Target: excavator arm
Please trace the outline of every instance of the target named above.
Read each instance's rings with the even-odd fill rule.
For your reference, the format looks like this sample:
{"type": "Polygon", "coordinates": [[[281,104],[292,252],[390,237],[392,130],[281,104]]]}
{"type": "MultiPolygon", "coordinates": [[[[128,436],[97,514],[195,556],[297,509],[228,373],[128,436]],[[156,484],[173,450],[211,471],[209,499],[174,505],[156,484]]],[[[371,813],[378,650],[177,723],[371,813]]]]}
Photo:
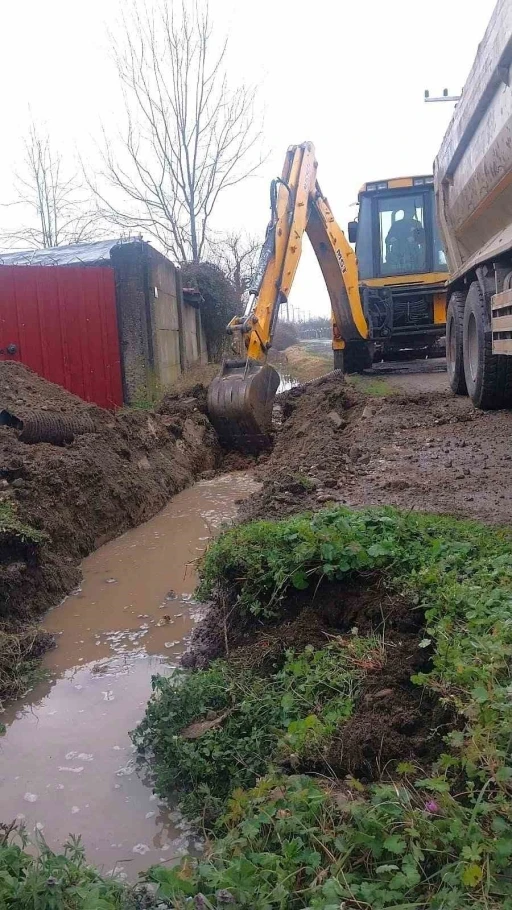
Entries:
{"type": "Polygon", "coordinates": [[[288,148],[281,178],[273,182],[271,188],[271,219],[267,229],[246,314],[232,319],[227,332],[232,335],[235,358],[224,361],[220,375],[211,384],[208,394],[208,408],[211,419],[223,443],[247,451],[258,451],[269,446],[273,402],[279,383],[279,374],[266,362],[281,304],[287,301],[301,255],[303,235],[307,233],[317,257],[329,293],[333,316],[333,346],[337,351],[366,352],[369,333],[360,298],[356,256],[334,218],[316,180],[317,163],[312,143],[306,143],[288,148]]]}

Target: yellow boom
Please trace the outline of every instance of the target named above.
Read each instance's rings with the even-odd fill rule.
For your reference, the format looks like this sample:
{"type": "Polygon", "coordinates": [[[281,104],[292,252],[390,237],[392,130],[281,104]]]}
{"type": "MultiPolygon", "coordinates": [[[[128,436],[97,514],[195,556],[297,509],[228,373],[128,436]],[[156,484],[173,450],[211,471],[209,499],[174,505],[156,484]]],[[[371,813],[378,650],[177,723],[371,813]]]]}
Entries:
{"type": "Polygon", "coordinates": [[[303,234],[307,233],[316,255],[329,293],[333,317],[333,348],[353,360],[370,361],[368,350],[369,329],[363,310],[359,289],[356,255],[336,221],[316,179],[317,166],[313,144],[308,142],[288,148],[281,178],[271,183],[271,216],[261,253],[247,313],[242,317],[235,317],[228,326],[228,332],[234,336],[235,359],[225,359],[220,375],[211,383],[208,394],[209,415],[223,443],[247,451],[258,451],[269,446],[273,402],[279,383],[279,375],[266,361],[281,304],[287,301],[301,255],[303,234]]]}

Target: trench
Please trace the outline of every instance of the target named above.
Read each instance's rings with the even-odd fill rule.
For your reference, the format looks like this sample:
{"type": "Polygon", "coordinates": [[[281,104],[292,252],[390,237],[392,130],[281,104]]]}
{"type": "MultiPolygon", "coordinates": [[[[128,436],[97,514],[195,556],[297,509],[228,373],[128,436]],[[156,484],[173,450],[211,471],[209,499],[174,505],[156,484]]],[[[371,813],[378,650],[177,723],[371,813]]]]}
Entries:
{"type": "Polygon", "coordinates": [[[131,880],[152,863],[171,863],[184,854],[202,848],[175,806],[164,803],[153,794],[147,766],[138,760],[128,734],[142,717],[151,689],[151,675],[173,673],[202,608],[192,597],[197,581],[196,562],[211,537],[236,515],[236,503],[259,488],[250,474],[238,472],[198,483],[174,497],[157,516],[98,549],[82,562],[83,584],[45,617],[44,627],[57,635],[57,647],[46,655],[43,666],[48,676],[24,697],[11,705],[1,717],[7,731],[0,741],[0,821],[23,820],[32,839],[39,830],[53,849],[61,846],[70,833],[80,833],[89,861],[103,870],[131,880]]]}

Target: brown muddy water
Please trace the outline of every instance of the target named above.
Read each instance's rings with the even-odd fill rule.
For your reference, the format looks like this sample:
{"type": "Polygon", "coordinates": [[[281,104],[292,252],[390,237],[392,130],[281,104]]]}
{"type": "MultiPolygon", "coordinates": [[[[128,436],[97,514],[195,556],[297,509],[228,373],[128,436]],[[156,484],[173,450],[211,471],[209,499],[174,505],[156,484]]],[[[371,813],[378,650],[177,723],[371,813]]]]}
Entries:
{"type": "Polygon", "coordinates": [[[200,482],[176,496],[156,517],[98,549],[82,563],[82,586],[48,614],[42,625],[58,635],[58,645],[43,661],[50,677],[1,715],[8,731],[0,741],[0,820],[23,819],[31,836],[40,830],[52,848],[61,845],[70,833],[80,833],[90,861],[104,870],[132,880],[152,863],[170,862],[201,847],[176,808],[159,800],[152,792],[147,766],[138,760],[128,734],[142,718],[151,689],[152,674],[170,674],[177,665],[201,608],[192,598],[197,579],[195,564],[211,537],[236,515],[236,501],[246,497],[259,487],[249,474],[235,473],[200,482]]]}

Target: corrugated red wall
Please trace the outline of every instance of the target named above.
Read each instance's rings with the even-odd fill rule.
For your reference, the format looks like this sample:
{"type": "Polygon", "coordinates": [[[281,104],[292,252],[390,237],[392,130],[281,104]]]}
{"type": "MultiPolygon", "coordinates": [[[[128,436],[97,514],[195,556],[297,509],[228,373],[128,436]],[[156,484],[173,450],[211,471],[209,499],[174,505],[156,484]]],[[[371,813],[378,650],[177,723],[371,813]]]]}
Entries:
{"type": "Polygon", "coordinates": [[[68,266],[0,266],[0,360],[12,359],[19,360],[45,378],[64,387],[82,398],[106,408],[121,407],[123,400],[120,357],[116,311],[114,271],[108,267],[68,266]]]}

